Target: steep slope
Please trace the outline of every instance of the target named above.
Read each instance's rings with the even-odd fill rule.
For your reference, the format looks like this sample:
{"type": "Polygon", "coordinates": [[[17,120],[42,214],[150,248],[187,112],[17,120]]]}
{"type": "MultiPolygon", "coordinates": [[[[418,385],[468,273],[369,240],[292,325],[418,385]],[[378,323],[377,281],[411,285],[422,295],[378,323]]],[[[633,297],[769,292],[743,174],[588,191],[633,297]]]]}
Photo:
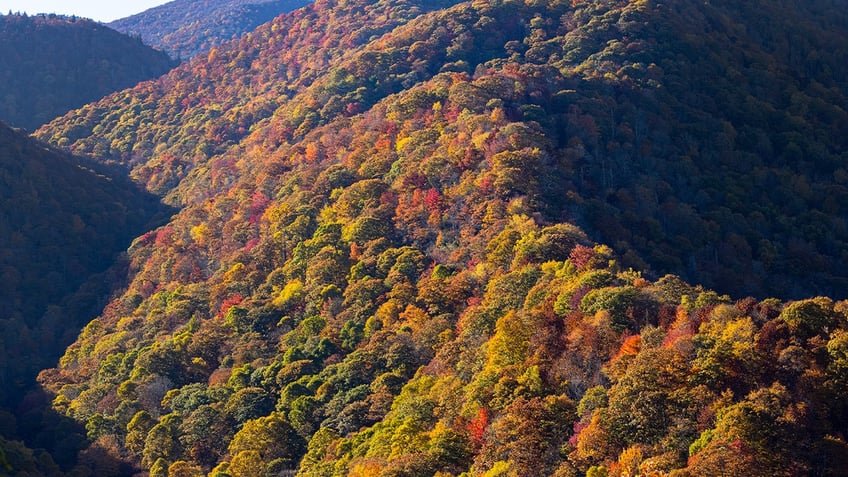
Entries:
{"type": "Polygon", "coordinates": [[[166,54],[152,49],[135,40],[89,20],[54,16],[0,15],[0,111],[0,119],[18,127],[33,129],[71,110],[109,94],[163,74],[175,65],[166,54]]]}
{"type": "Polygon", "coordinates": [[[189,59],[199,54],[207,53],[214,45],[240,36],[271,20],[275,17],[306,5],[310,0],[175,0],[160,6],[155,7],[138,14],[111,22],[108,26],[126,34],[139,37],[147,44],[167,52],[174,58],[189,59]]]}
{"type": "MultiPolygon", "coordinates": [[[[816,1],[799,8],[781,2],[467,2],[440,9],[434,3],[323,1],[275,21],[154,83],[112,96],[42,128],[37,135],[101,159],[127,164],[148,187],[184,207],[169,224],[139,237],[128,252],[134,277],[127,291],[87,326],[56,367],[39,376],[57,410],[86,424],[88,435],[108,455],[135,463],[154,474],[246,476],[297,470],[298,475],[634,475],[636,471],[684,475],[838,475],[846,456],[848,302],[821,297],[792,302],[730,298],[669,275],[655,278],[626,266],[648,260],[661,273],[678,270],[723,279],[742,266],[762,283],[782,280],[804,291],[837,286],[845,276],[844,148],[845,62],[841,61],[845,13],[816,1]],[[806,271],[781,268],[796,247],[827,259],[832,269],[806,271]],[[770,262],[742,253],[760,238],[778,245],[770,262]],[[597,237],[614,237],[621,258],[572,223],[576,219],[597,237]],[[798,52],[785,56],[777,32],[789,32],[798,52]],[[737,71],[731,82],[699,73],[737,71]],[[694,256],[694,272],[671,262],[694,256]],[[819,228],[830,231],[819,245],[819,228]],[[810,25],[828,25],[820,35],[810,25]]],[[[727,282],[729,291],[744,291],[748,283],[727,282]]]]}

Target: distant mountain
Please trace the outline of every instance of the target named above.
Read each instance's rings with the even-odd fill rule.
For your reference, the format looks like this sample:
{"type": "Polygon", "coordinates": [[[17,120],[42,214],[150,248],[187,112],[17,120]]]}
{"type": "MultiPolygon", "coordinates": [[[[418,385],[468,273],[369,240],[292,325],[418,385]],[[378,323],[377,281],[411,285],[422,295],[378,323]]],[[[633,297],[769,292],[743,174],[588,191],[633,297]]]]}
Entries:
{"type": "Polygon", "coordinates": [[[187,60],[199,54],[208,52],[214,45],[236,38],[277,16],[308,4],[311,0],[175,0],[163,5],[152,8],[138,14],[111,22],[107,25],[126,34],[140,37],[145,43],[168,52],[173,57],[187,60]]]}
{"type": "Polygon", "coordinates": [[[57,16],[0,15],[0,119],[16,126],[32,130],[56,117],[115,91],[133,86],[142,81],[157,77],[171,69],[175,64],[167,55],[102,25],[89,20],[57,16]]]}

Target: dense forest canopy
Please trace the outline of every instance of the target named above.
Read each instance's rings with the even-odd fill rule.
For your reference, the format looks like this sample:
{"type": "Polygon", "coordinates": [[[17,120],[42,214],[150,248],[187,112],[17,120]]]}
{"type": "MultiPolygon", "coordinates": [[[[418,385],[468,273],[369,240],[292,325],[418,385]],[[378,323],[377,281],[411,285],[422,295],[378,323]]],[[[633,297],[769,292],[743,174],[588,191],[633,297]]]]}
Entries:
{"type": "Polygon", "coordinates": [[[158,77],[176,65],[167,55],[91,20],[53,15],[0,15],[0,119],[12,125],[32,130],[62,114],[116,91],[133,86],[139,82],[158,77]]]}
{"type": "Polygon", "coordinates": [[[848,173],[846,165],[848,13],[833,2],[552,1],[319,0],[184,64],[163,77],[92,103],[41,128],[36,137],[98,161],[128,167],[133,178],[180,209],[169,222],[136,238],[127,252],[131,282],[82,332],[55,367],[38,376],[57,412],[82,424],[92,445],[77,462],[98,475],[121,475],[118,461],[153,475],[441,476],[843,475],[848,467],[848,300],[848,173]]]}
{"type": "Polygon", "coordinates": [[[168,52],[172,57],[187,60],[199,54],[206,53],[215,45],[236,38],[281,14],[289,12],[307,4],[310,0],[175,0],[132,16],[114,21],[108,24],[111,28],[127,34],[140,37],[145,43],[168,52]]]}

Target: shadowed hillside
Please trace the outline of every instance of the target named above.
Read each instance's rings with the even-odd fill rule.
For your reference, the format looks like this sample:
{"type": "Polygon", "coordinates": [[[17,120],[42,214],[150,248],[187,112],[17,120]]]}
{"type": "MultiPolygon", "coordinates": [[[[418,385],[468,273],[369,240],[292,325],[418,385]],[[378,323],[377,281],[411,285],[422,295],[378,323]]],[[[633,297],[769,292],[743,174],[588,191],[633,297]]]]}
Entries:
{"type": "MultiPolygon", "coordinates": [[[[66,346],[72,342],[89,318],[100,312],[116,289],[126,285],[127,265],[119,265],[119,257],[137,234],[165,218],[166,210],[156,198],[144,193],[126,179],[102,166],[80,160],[36,142],[0,123],[0,284],[0,436],[27,440],[49,449],[61,465],[72,463],[77,450],[85,445],[80,434],[46,431],[50,425],[70,432],[74,427],[42,412],[50,403],[32,392],[36,375],[40,369],[54,364],[66,346]]],[[[4,444],[9,459],[27,459],[26,455],[4,444]]]]}
{"type": "Polygon", "coordinates": [[[32,130],[56,117],[115,91],[130,87],[142,81],[157,77],[176,65],[167,55],[144,45],[140,41],[121,34],[90,20],[55,16],[0,15],[0,119],[16,126],[32,130]]]}

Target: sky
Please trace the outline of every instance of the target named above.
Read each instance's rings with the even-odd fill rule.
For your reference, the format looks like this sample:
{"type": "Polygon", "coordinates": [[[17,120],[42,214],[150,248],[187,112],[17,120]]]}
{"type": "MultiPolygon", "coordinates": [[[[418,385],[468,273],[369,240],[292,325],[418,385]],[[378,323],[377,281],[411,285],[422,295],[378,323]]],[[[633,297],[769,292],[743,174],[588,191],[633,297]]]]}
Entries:
{"type": "Polygon", "coordinates": [[[0,14],[6,14],[10,11],[30,14],[45,13],[53,13],[79,16],[93,19],[104,23],[138,13],[152,7],[166,3],[169,0],[0,0],[0,14]]]}

